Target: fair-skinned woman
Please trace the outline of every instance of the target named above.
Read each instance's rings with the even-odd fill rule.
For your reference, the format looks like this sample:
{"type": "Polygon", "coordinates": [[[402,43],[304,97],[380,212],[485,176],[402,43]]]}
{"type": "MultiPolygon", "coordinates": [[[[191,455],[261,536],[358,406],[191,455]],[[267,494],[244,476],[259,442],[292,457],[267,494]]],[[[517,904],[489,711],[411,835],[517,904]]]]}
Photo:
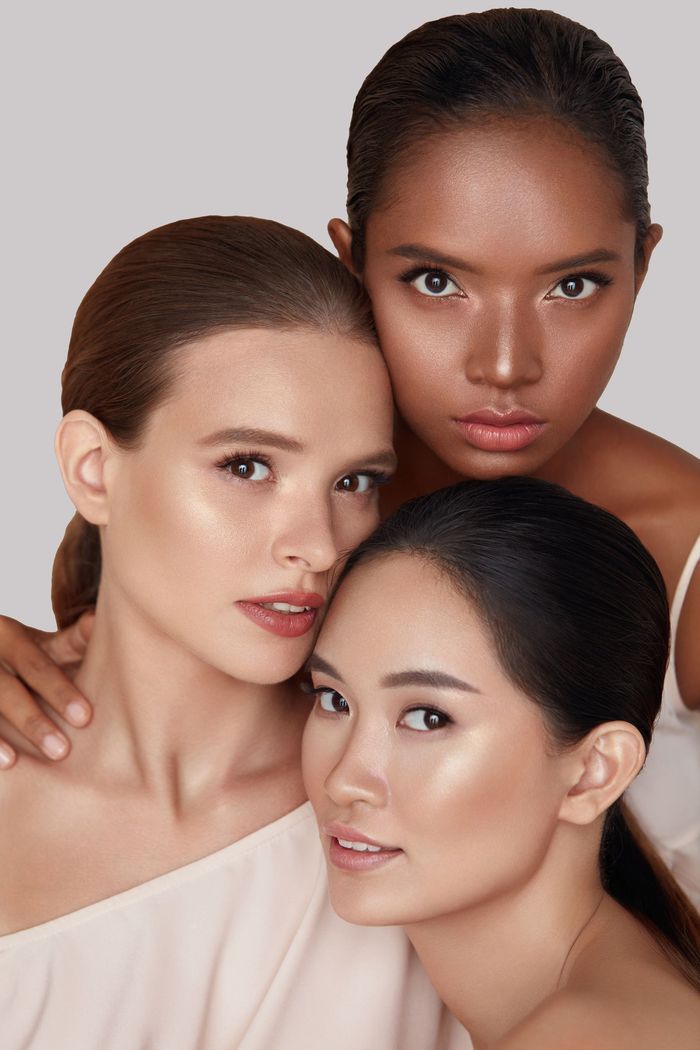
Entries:
{"type": "Polygon", "coordinates": [[[465,1032],[449,1020],[399,930],[367,939],[336,919],[327,902],[322,859],[300,775],[300,738],[309,706],[291,679],[308,655],[335,564],[377,523],[377,489],[394,469],[391,392],[364,295],[337,259],[300,233],[264,220],[210,217],[173,223],[133,241],[104,269],[78,309],[63,377],[63,411],[55,445],[64,481],[77,512],[57,557],[53,596],[58,622],[67,626],[96,601],[95,624],[76,685],[98,701],[91,729],[66,764],[56,764],[12,739],[23,759],[0,787],[6,845],[0,864],[0,981],[4,1044],[16,1050],[197,1046],[261,1050],[356,1045],[357,1039],[396,1049],[467,1043],[465,1032]],[[328,972],[343,969],[351,1029],[323,1004],[328,972]]]}
{"type": "MultiPolygon", "coordinates": [[[[700,668],[695,642],[700,626],[700,465],[681,449],[595,408],[612,371],[661,228],[650,220],[642,106],[624,65],[593,32],[550,12],[511,9],[445,18],[420,28],[390,49],[366,80],[357,97],[348,142],[348,221],[333,219],[329,228],[340,257],[367,287],[401,419],[396,440],[401,470],[384,506],[387,510],[412,496],[467,477],[531,474],[550,479],[615,513],[636,531],[660,565],[672,605],[672,656],[654,748],[629,800],[689,892],[700,902],[700,668]]],[[[7,620],[0,636],[1,658],[62,713],[84,701],[42,654],[41,648],[72,641],[37,639],[7,620]]],[[[0,707],[39,746],[68,749],[15,677],[3,676],[0,707]]]]}
{"type": "Polygon", "coordinates": [[[609,515],[555,487],[529,477],[465,483],[404,505],[350,556],[308,664],[315,704],[306,726],[303,754],[306,787],[317,816],[327,858],[331,898],[341,917],[358,924],[403,924],[440,996],[471,1033],[476,1050],[585,1050],[589,1048],[694,1050],[700,1037],[700,919],[627,818],[619,799],[642,767],[660,702],[668,645],[668,612],[663,582],[653,561],[630,530],[609,515]]]}

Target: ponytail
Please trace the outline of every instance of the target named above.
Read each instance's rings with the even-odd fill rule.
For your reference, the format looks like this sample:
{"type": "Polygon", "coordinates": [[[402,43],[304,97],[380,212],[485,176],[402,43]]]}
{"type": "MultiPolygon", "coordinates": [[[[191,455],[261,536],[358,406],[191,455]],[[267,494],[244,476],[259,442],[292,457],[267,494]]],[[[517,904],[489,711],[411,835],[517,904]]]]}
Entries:
{"type": "Polygon", "coordinates": [[[696,990],[700,991],[700,914],[684,893],[622,800],[618,800],[607,812],[601,846],[600,861],[601,877],[605,890],[647,928],[673,964],[686,978],[696,990]]]}
{"type": "Polygon", "coordinates": [[[101,553],[99,532],[96,526],[86,521],[80,514],[76,513],[68,525],[54,560],[52,578],[52,603],[57,625],[61,629],[69,626],[96,603],[101,571],[101,553]]]}

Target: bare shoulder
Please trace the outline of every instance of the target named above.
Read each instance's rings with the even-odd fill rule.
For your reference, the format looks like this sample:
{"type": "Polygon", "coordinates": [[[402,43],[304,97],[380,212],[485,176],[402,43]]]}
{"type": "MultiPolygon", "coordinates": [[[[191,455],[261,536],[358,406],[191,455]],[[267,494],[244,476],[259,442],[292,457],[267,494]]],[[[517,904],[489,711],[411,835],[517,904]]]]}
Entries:
{"type": "Polygon", "coordinates": [[[489,1049],[494,1050],[588,1050],[594,1047],[598,1050],[696,1050],[700,1043],[700,997],[686,985],[667,999],[662,992],[649,1001],[638,995],[615,998],[591,992],[562,990],[553,995],[519,1025],[489,1049]]]}

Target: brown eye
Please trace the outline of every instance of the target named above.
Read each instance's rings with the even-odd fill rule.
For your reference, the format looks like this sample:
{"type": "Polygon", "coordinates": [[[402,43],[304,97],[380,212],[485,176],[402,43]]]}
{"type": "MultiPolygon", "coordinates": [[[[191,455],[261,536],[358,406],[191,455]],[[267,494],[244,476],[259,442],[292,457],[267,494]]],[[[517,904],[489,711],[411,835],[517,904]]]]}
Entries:
{"type": "Polygon", "coordinates": [[[423,273],[411,282],[416,289],[420,293],[429,297],[444,297],[457,293],[459,290],[456,284],[445,272],[437,270],[431,270],[423,273]]]}
{"type": "Polygon", "coordinates": [[[224,466],[224,469],[233,476],[242,480],[251,480],[258,481],[267,479],[271,472],[270,467],[262,461],[251,458],[237,458],[229,460],[224,466]]]}
{"type": "Polygon", "coordinates": [[[548,298],[564,298],[572,300],[580,300],[587,299],[597,291],[601,285],[601,281],[581,275],[572,275],[561,280],[549,294],[548,298]]]}
{"type": "Polygon", "coordinates": [[[337,483],[336,488],[341,491],[349,493],[357,493],[361,494],[370,491],[374,483],[374,477],[368,474],[353,473],[343,476],[337,483]]]}

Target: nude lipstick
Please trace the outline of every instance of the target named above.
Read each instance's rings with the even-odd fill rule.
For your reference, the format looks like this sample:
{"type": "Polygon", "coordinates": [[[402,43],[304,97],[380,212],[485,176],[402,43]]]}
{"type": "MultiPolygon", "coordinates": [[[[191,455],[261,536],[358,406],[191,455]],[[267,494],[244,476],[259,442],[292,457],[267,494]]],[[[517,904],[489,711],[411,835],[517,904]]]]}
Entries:
{"type": "Polygon", "coordinates": [[[545,425],[543,421],[531,413],[519,410],[504,412],[498,412],[492,409],[484,409],[454,420],[469,444],[480,450],[490,452],[514,452],[525,448],[534,442],[541,434],[545,425]]]}
{"type": "Polygon", "coordinates": [[[400,848],[385,846],[349,827],[337,824],[323,826],[323,831],[329,838],[329,861],[338,869],[349,872],[362,872],[371,871],[383,866],[404,853],[400,848]]]}
{"type": "Polygon", "coordinates": [[[282,637],[294,638],[303,636],[313,627],[319,610],[324,603],[324,598],[315,592],[283,592],[245,599],[235,603],[242,613],[265,630],[282,637]]]}

